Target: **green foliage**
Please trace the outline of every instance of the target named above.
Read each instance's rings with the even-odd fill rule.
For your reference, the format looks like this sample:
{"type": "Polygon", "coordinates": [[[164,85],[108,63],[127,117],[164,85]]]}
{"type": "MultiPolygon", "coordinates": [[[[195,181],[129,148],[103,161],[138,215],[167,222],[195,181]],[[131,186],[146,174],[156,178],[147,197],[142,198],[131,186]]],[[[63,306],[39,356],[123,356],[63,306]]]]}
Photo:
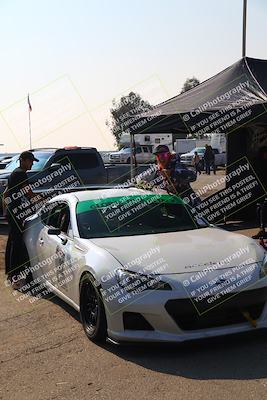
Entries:
{"type": "Polygon", "coordinates": [[[130,125],[137,119],[137,115],[141,114],[151,109],[152,107],[149,102],[143,100],[139,94],[132,92],[127,95],[121,97],[119,101],[116,102],[113,98],[112,104],[112,108],[110,109],[111,117],[110,121],[106,121],[106,124],[115,138],[117,146],[119,143],[122,133],[127,133],[130,125]]]}
{"type": "Polygon", "coordinates": [[[194,87],[200,84],[200,81],[195,77],[191,77],[193,78],[187,78],[180,93],[183,93],[187,91],[192,89],[194,87]]]}

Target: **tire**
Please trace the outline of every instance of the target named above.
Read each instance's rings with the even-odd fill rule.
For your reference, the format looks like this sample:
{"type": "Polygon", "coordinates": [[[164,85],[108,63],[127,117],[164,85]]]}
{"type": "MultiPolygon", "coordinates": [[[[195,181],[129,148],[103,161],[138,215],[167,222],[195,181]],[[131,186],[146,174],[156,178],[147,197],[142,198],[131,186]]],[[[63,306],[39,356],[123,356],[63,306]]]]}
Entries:
{"type": "Polygon", "coordinates": [[[96,342],[102,343],[106,341],[107,335],[107,327],[106,316],[102,298],[98,288],[95,285],[93,277],[89,274],[85,274],[82,278],[80,285],[80,316],[83,327],[86,335],[91,341],[96,342]]]}
{"type": "Polygon", "coordinates": [[[127,160],[127,164],[130,164],[131,159],[129,157],[127,160]]]}

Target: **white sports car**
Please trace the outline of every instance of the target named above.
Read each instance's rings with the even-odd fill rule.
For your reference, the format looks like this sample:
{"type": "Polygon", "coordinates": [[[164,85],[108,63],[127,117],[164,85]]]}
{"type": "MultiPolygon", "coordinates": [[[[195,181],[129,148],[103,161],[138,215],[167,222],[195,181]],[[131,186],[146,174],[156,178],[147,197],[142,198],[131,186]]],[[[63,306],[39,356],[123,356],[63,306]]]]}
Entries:
{"type": "Polygon", "coordinates": [[[32,275],[31,290],[37,298],[41,296],[40,287],[46,293],[51,291],[79,311],[85,332],[92,341],[104,341],[107,337],[116,342],[141,341],[175,342],[234,333],[267,327],[267,282],[265,276],[267,269],[267,259],[263,248],[250,238],[225,231],[209,224],[202,219],[194,219],[188,207],[175,195],[159,194],[134,188],[97,190],[71,193],[55,197],[35,215],[28,219],[24,238],[28,252],[32,275]]]}

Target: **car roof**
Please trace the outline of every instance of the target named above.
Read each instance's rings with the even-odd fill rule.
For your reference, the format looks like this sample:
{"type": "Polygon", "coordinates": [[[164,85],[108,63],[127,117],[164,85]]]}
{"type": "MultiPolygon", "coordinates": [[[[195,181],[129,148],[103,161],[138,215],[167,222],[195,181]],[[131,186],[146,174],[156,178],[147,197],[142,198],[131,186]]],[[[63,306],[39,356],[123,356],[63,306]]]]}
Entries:
{"type": "Polygon", "coordinates": [[[154,194],[155,196],[155,192],[153,192],[141,189],[133,188],[122,189],[115,188],[113,189],[90,190],[80,191],[59,195],[54,197],[52,201],[56,201],[70,199],[75,200],[79,202],[90,200],[115,197],[132,196],[141,195],[154,194]]]}
{"type": "Polygon", "coordinates": [[[68,152],[73,152],[83,150],[95,150],[97,149],[93,147],[89,147],[71,146],[65,146],[67,147],[57,148],[52,147],[50,148],[37,148],[31,149],[28,151],[35,152],[63,152],[61,151],[68,152]]]}
{"type": "Polygon", "coordinates": [[[142,189],[133,188],[129,188],[125,189],[114,188],[114,189],[92,190],[77,192],[74,193],[76,197],[79,201],[84,201],[92,199],[96,199],[110,197],[135,196],[133,195],[145,195],[149,193],[153,193],[154,192],[149,192],[142,189]]]}

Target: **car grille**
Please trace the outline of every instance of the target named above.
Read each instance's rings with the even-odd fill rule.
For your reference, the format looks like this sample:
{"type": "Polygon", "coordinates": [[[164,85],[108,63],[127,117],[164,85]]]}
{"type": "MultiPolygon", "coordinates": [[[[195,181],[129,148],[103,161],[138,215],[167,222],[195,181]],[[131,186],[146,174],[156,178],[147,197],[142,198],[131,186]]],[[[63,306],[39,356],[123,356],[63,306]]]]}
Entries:
{"type": "Polygon", "coordinates": [[[239,293],[231,297],[229,294],[228,299],[224,296],[224,302],[220,304],[210,306],[210,309],[206,308],[205,313],[202,310],[202,314],[197,311],[191,299],[178,299],[170,300],[165,304],[165,308],[168,313],[174,320],[179,327],[184,330],[194,330],[210,328],[236,324],[247,322],[247,320],[242,313],[245,311],[249,313],[252,319],[256,320],[260,317],[267,299],[267,288],[247,291],[239,293]]]}
{"type": "Polygon", "coordinates": [[[114,160],[114,161],[118,160],[119,161],[120,160],[120,156],[118,155],[119,156],[114,155],[112,156],[110,156],[110,160],[114,160]]]}
{"type": "Polygon", "coordinates": [[[186,162],[191,163],[193,158],[189,156],[181,158],[182,163],[183,162],[186,162]]]}

